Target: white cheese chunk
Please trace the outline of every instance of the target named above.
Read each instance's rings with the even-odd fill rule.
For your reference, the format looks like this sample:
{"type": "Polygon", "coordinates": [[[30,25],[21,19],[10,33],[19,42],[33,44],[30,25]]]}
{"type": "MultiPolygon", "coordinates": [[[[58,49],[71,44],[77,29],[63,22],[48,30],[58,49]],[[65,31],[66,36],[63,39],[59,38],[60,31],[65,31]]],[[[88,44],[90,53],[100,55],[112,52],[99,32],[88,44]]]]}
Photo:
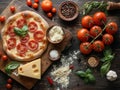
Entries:
{"type": "Polygon", "coordinates": [[[26,64],[22,65],[18,68],[18,74],[24,76],[37,79],[41,79],[41,59],[37,59],[33,61],[26,64]]]}

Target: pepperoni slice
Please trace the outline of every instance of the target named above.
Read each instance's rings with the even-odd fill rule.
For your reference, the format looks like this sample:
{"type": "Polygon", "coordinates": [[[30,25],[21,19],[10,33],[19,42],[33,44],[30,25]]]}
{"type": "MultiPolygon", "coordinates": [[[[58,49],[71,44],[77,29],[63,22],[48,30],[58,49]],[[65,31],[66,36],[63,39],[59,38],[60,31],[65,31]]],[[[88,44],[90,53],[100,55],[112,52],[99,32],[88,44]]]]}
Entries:
{"type": "Polygon", "coordinates": [[[8,35],[12,37],[15,36],[14,29],[15,26],[11,26],[13,25],[9,26],[7,31],[8,35]]]}
{"type": "Polygon", "coordinates": [[[25,37],[21,37],[20,39],[21,43],[26,43],[30,38],[29,34],[28,33],[25,37]]]}
{"type": "Polygon", "coordinates": [[[26,20],[23,18],[18,20],[17,21],[17,27],[20,28],[21,28],[26,24],[26,20]]]}
{"type": "Polygon", "coordinates": [[[34,41],[36,40],[32,40],[28,42],[28,49],[32,51],[34,51],[38,49],[38,42],[34,41]]]}
{"type": "Polygon", "coordinates": [[[25,44],[21,43],[20,42],[17,46],[17,50],[19,54],[25,54],[27,51],[27,46],[25,44]]]}
{"type": "Polygon", "coordinates": [[[44,37],[44,32],[40,30],[38,32],[37,30],[34,34],[34,39],[37,41],[42,41],[44,37]]]}
{"type": "Polygon", "coordinates": [[[16,46],[16,38],[12,38],[8,39],[7,43],[8,47],[9,50],[15,48],[16,46]]]}
{"type": "Polygon", "coordinates": [[[31,32],[35,32],[38,28],[37,24],[34,22],[30,22],[28,25],[29,31],[31,32]]]}

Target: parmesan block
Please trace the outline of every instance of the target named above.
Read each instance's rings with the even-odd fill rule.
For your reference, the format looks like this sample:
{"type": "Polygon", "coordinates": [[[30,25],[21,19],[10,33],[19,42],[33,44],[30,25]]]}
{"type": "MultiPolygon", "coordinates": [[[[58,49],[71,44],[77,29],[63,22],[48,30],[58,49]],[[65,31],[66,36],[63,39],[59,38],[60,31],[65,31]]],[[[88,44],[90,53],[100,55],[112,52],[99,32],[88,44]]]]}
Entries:
{"type": "Polygon", "coordinates": [[[37,79],[41,79],[41,59],[37,59],[33,61],[26,64],[22,65],[18,68],[18,73],[19,75],[28,77],[37,79]]]}

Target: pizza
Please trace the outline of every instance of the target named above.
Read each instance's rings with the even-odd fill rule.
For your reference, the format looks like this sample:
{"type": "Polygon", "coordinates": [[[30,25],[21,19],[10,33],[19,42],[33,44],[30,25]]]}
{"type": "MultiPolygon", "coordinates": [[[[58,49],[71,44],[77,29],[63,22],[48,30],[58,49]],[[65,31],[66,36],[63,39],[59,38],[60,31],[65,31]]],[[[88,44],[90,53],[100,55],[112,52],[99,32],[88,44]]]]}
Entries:
{"type": "Polygon", "coordinates": [[[21,61],[30,61],[35,59],[41,56],[45,51],[47,47],[47,43],[46,32],[49,26],[47,22],[38,14],[32,11],[23,11],[18,13],[17,13],[12,16],[9,17],[6,22],[5,25],[1,31],[1,33],[3,48],[4,50],[11,59],[21,61]]]}

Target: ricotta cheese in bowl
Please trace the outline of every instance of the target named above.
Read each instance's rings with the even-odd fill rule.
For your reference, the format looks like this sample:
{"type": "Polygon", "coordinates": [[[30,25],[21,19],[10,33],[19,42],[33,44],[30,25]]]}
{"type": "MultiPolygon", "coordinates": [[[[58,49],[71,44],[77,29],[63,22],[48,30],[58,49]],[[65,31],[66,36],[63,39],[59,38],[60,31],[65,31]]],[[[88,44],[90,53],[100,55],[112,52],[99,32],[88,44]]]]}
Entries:
{"type": "Polygon", "coordinates": [[[54,26],[53,26],[50,28],[49,29],[47,32],[47,37],[50,42],[56,44],[56,43],[60,43],[64,38],[64,31],[62,27],[56,25],[54,26]]]}

